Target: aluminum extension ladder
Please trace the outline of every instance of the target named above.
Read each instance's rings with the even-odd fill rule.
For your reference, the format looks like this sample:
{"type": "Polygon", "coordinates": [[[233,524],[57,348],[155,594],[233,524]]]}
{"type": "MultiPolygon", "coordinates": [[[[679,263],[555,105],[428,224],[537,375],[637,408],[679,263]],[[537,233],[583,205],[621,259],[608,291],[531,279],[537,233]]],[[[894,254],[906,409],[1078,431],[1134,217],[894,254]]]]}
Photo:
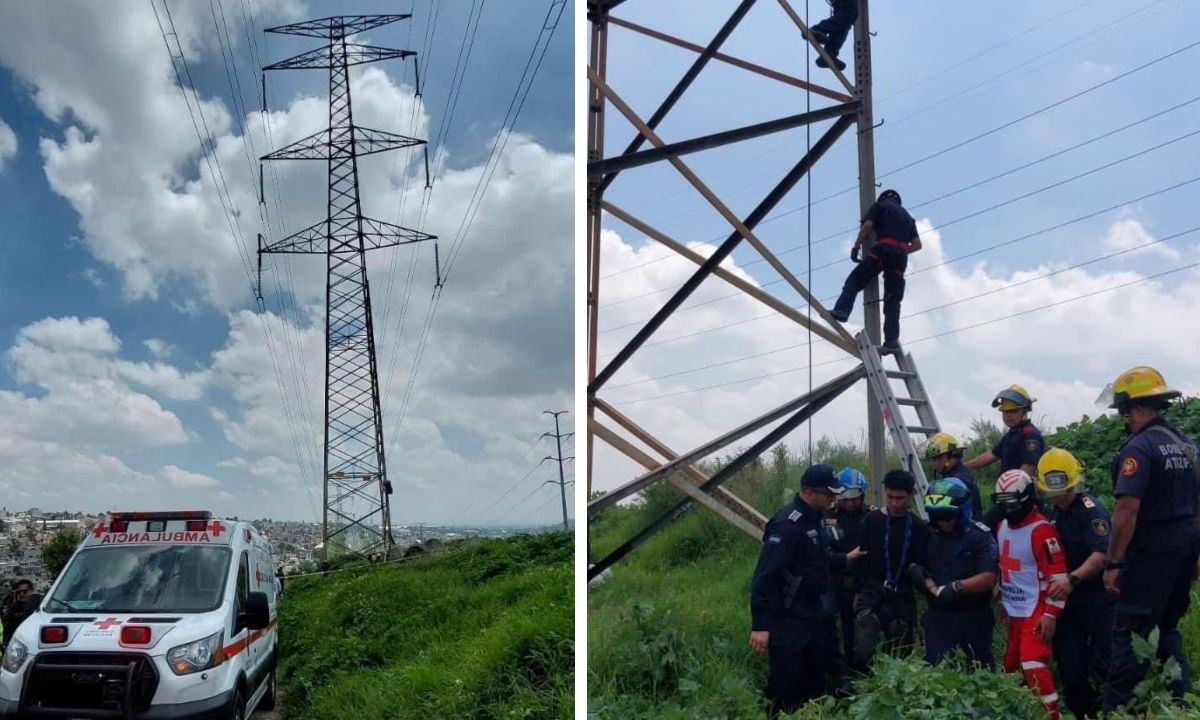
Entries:
{"type": "Polygon", "coordinates": [[[933,408],[911,354],[907,352],[894,353],[897,370],[886,369],[878,347],[871,343],[865,331],[860,331],[856,336],[861,358],[866,371],[867,380],[879,405],[886,426],[902,464],[916,478],[917,494],[917,509],[920,516],[926,518],[923,501],[929,484],[912,436],[919,435],[927,439],[941,430],[933,408]],[[917,418],[916,424],[909,424],[902,410],[903,407],[912,407],[917,418]],[[898,397],[891,380],[903,380],[906,396],[898,397]]]}

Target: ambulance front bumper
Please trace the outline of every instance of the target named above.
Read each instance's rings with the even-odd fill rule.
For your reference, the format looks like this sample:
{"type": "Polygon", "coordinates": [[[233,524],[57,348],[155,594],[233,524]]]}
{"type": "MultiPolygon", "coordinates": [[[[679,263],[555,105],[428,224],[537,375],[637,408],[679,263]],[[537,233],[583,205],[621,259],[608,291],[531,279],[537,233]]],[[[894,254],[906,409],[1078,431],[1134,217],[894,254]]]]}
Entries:
{"type": "Polygon", "coordinates": [[[0,720],[43,720],[47,718],[119,718],[123,719],[127,717],[137,720],[225,720],[231,713],[233,699],[233,690],[209,698],[185,703],[175,704],[153,705],[145,711],[127,716],[123,713],[107,713],[69,709],[30,709],[20,710],[18,702],[0,698],[0,720]]]}

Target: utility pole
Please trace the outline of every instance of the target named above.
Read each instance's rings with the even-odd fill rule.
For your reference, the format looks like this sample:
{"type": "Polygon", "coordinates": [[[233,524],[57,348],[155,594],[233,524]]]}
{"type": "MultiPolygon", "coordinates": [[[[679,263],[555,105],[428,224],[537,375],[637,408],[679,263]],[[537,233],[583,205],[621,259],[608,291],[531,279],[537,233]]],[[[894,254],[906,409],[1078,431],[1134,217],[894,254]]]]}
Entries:
{"type": "MultiPolygon", "coordinates": [[[[266,114],[265,70],[329,69],[329,127],[260,158],[264,160],[326,160],[328,165],[327,218],[281,240],[266,243],[260,233],[258,264],[260,297],[263,253],[324,254],[327,265],[326,303],[325,444],[323,479],[322,558],[328,561],[334,540],[342,551],[385,559],[393,544],[389,495],[394,491],[386,469],[374,330],[365,251],[434,240],[434,236],[362,215],[357,173],[359,156],[427,144],[422,140],[354,124],[349,75],[349,66],[391,59],[415,58],[416,52],[350,43],[347,37],[411,17],[407,14],[338,16],[268,28],[265,32],[328,39],[328,45],[263,68],[263,110],[266,114]]],[[[435,242],[435,272],[441,285],[435,242]]],[[[420,95],[418,65],[415,94],[420,95]]],[[[264,201],[260,166],[260,203],[264,201]]]]}
{"type": "Polygon", "coordinates": [[[548,456],[544,459],[556,460],[558,464],[559,480],[551,482],[559,485],[562,505],[562,521],[564,530],[568,530],[568,519],[566,493],[566,484],[563,466],[563,461],[574,459],[574,456],[563,458],[561,440],[565,437],[570,437],[573,433],[561,434],[559,423],[559,415],[567,413],[568,411],[556,411],[544,410],[542,414],[549,414],[554,417],[555,427],[555,433],[544,433],[542,437],[552,437],[556,438],[557,456],[548,456]]]}

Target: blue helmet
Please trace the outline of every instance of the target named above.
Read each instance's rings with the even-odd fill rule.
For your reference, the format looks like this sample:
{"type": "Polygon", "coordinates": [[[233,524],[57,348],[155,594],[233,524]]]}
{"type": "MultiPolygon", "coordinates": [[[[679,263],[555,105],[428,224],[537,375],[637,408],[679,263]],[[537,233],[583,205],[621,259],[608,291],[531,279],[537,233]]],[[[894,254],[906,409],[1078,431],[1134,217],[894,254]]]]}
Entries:
{"type": "Polygon", "coordinates": [[[845,489],[838,499],[851,499],[863,496],[868,485],[867,480],[863,473],[858,470],[851,467],[846,467],[839,473],[838,478],[845,489]]]}
{"type": "Polygon", "coordinates": [[[962,479],[955,477],[939,479],[929,487],[925,496],[925,508],[931,520],[955,518],[958,522],[958,526],[962,527],[966,520],[970,519],[973,511],[969,489],[962,479]]]}

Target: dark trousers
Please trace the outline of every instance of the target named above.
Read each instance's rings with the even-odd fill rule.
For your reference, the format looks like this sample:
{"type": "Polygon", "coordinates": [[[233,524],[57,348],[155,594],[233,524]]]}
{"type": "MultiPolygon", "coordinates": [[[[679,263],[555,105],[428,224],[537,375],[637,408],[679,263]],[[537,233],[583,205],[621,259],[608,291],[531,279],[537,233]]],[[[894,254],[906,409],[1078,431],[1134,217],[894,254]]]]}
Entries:
{"type": "Polygon", "coordinates": [[[832,12],[830,17],[823,20],[816,24],[813,29],[824,32],[828,35],[828,39],[824,47],[831,57],[837,56],[858,16],[858,0],[831,0],[832,12]]]}
{"type": "Polygon", "coordinates": [[[1107,598],[1072,595],[1058,621],[1053,643],[1053,653],[1062,684],[1065,705],[1077,718],[1098,717],[1100,708],[1100,695],[1098,686],[1108,674],[1112,641],[1112,604],[1107,598]]]}
{"type": "Polygon", "coordinates": [[[899,338],[899,316],[906,283],[904,276],[909,256],[904,248],[888,244],[876,243],[858,265],[851,271],[844,284],[842,292],[835,305],[835,310],[844,315],[849,315],[857,296],[869,282],[882,272],[884,276],[884,289],[883,310],[884,320],[883,331],[885,344],[896,344],[899,338]]]}
{"type": "Polygon", "coordinates": [[[877,648],[885,643],[895,649],[913,645],[915,606],[911,590],[907,590],[896,593],[868,589],[861,594],[856,605],[854,653],[849,663],[850,669],[857,673],[865,673],[877,648]]]}
{"type": "Polygon", "coordinates": [[[1162,661],[1173,657],[1180,666],[1181,678],[1171,684],[1172,695],[1180,699],[1190,687],[1190,668],[1182,647],[1182,638],[1177,626],[1189,607],[1189,593],[1200,550],[1195,526],[1188,526],[1188,536],[1182,541],[1155,538],[1153,542],[1134,543],[1138,548],[1130,547],[1117,581],[1120,592],[1114,607],[1110,670],[1103,691],[1104,710],[1114,710],[1129,700],[1135,687],[1145,677],[1149,662],[1139,661],[1131,644],[1134,632],[1145,639],[1156,626],[1160,630],[1156,657],[1162,661]]]}
{"type": "Polygon", "coordinates": [[[829,692],[836,681],[841,662],[837,646],[835,618],[831,614],[814,619],[795,620],[771,629],[768,640],[768,680],[765,693],[768,701],[767,716],[771,718],[795,712],[800,706],[829,692]]]}
{"type": "Polygon", "coordinates": [[[989,669],[994,666],[993,647],[994,615],[990,605],[982,605],[976,608],[964,609],[948,609],[931,604],[922,621],[925,636],[926,662],[934,666],[957,649],[961,649],[969,662],[976,662],[989,669]]]}
{"type": "Polygon", "coordinates": [[[855,637],[855,620],[856,614],[853,602],[854,598],[853,590],[840,588],[837,594],[838,614],[840,619],[842,652],[843,657],[848,662],[854,658],[855,637]]]}

